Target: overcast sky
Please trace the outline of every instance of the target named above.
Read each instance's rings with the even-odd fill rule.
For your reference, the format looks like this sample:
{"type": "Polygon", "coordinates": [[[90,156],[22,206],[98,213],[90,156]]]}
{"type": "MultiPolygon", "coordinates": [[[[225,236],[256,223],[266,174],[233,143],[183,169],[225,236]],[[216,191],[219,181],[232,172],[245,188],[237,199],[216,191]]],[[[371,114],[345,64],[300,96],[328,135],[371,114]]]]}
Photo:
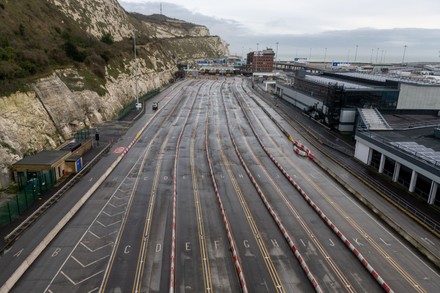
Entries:
{"type": "Polygon", "coordinates": [[[231,54],[242,56],[251,51],[268,47],[278,50],[278,60],[291,60],[297,56],[313,60],[340,61],[358,61],[383,63],[388,62],[402,62],[421,61],[440,62],[440,0],[309,0],[305,1],[283,0],[260,1],[256,0],[222,0],[218,1],[200,0],[169,0],[165,2],[155,2],[144,0],[118,0],[126,11],[141,13],[147,15],[160,13],[160,3],[162,3],[162,14],[190,22],[207,26],[212,35],[218,35],[228,43],[231,54]]]}

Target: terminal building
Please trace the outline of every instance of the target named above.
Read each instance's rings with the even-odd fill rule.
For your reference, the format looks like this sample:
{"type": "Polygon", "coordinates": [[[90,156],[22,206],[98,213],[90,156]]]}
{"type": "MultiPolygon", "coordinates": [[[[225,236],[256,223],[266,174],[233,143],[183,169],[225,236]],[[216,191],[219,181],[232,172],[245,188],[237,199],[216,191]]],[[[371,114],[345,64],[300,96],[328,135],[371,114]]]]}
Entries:
{"type": "Polygon", "coordinates": [[[353,132],[356,124],[357,108],[367,108],[376,109],[381,112],[385,111],[412,112],[436,115],[440,109],[440,84],[406,81],[375,75],[350,72],[326,72],[318,74],[308,74],[304,71],[297,71],[286,83],[276,85],[276,94],[326,125],[341,132],[353,132]]]}
{"type": "Polygon", "coordinates": [[[440,205],[440,129],[440,84],[386,76],[352,72],[322,72],[318,74],[308,74],[300,70],[290,77],[288,82],[277,84],[275,91],[278,96],[297,107],[329,127],[340,132],[351,133],[356,142],[355,157],[360,161],[376,169],[378,173],[388,176],[392,181],[405,187],[409,192],[414,194],[430,205],[440,205]]]}

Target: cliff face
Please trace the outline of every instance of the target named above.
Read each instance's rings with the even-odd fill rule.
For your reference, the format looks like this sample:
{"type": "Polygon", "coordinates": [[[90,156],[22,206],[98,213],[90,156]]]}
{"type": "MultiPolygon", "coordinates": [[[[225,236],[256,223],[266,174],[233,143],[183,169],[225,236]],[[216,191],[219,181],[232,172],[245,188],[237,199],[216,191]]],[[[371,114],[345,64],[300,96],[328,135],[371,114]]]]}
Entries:
{"type": "Polygon", "coordinates": [[[52,3],[67,16],[74,20],[89,34],[99,38],[105,33],[110,33],[113,37],[115,41],[119,41],[123,38],[132,35],[133,31],[133,26],[129,16],[116,0],[46,0],[52,3]]]}
{"type": "Polygon", "coordinates": [[[138,56],[136,67],[132,57],[123,57],[117,62],[110,62],[105,67],[105,78],[100,80],[98,90],[87,86],[87,77],[81,69],[76,66],[56,70],[47,76],[34,81],[25,91],[20,91],[8,96],[0,96],[0,190],[11,183],[11,165],[26,155],[46,149],[52,149],[71,137],[77,131],[87,126],[93,126],[114,118],[123,107],[134,101],[135,87],[134,68],[137,68],[139,95],[167,84],[174,79],[178,63],[190,63],[199,58],[212,58],[228,54],[227,45],[218,37],[210,36],[207,27],[191,24],[161,16],[144,17],[127,14],[119,5],[116,0],[43,0],[53,4],[68,17],[74,19],[89,34],[99,39],[106,33],[110,33],[116,43],[131,36],[136,29],[136,35],[145,39],[137,45],[138,56]]]}

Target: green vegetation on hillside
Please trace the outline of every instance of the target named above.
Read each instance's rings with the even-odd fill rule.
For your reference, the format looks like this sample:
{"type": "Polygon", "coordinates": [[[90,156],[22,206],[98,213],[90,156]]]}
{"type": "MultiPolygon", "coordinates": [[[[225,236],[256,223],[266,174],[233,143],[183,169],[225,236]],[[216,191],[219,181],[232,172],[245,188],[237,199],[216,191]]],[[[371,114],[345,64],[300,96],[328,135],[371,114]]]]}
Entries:
{"type": "MultiPolygon", "coordinates": [[[[80,81],[66,77],[62,78],[72,90],[81,90],[88,89],[96,92],[101,95],[105,94],[105,78],[106,73],[115,78],[121,73],[131,74],[131,69],[126,66],[128,61],[133,58],[133,41],[130,37],[116,43],[111,33],[106,32],[98,38],[91,36],[81,26],[58,9],[51,1],[43,0],[0,0],[0,96],[6,96],[14,92],[29,90],[31,83],[37,78],[43,77],[57,69],[70,68],[74,67],[84,78],[80,81]]],[[[159,23],[163,25],[188,31],[198,26],[169,18],[160,15],[144,16],[137,14],[130,14],[129,22],[136,27],[137,58],[144,58],[142,63],[144,67],[158,71],[166,70],[169,63],[185,63],[192,59],[205,58],[217,58],[221,53],[216,51],[215,41],[207,41],[210,37],[183,37],[164,39],[159,39],[152,36],[141,22],[159,23]]],[[[91,20],[81,19],[80,23],[84,25],[91,20]]],[[[68,5],[75,5],[79,3],[73,0],[68,5]]],[[[90,6],[97,3],[90,1],[90,6]]]]}
{"type": "Polygon", "coordinates": [[[103,83],[105,75],[105,65],[115,58],[130,58],[132,49],[131,41],[127,39],[123,42],[115,43],[110,33],[105,33],[100,40],[92,37],[82,30],[77,23],[68,18],[49,2],[45,0],[8,1],[0,0],[0,96],[7,95],[18,90],[27,90],[23,86],[37,77],[50,73],[53,69],[74,66],[83,71],[93,75],[90,81],[103,83]]]}

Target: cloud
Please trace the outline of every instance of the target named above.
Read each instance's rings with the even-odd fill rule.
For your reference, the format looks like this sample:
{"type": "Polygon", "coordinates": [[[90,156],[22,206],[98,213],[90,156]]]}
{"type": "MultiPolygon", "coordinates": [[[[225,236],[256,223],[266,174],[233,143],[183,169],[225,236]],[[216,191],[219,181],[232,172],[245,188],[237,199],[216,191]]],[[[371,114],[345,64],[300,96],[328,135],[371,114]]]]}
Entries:
{"type": "MultiPolygon", "coordinates": [[[[285,15],[282,9],[277,17],[264,17],[261,21],[255,20],[244,23],[231,18],[214,17],[189,10],[183,6],[170,3],[162,3],[162,11],[167,16],[206,26],[210,31],[212,35],[218,35],[230,45],[230,53],[240,56],[257,49],[258,42],[258,49],[270,47],[276,50],[277,42],[279,59],[290,60],[296,57],[305,57],[316,60],[337,61],[354,61],[355,55],[357,61],[400,62],[403,56],[404,47],[406,44],[405,61],[421,61],[440,62],[439,49],[440,29],[412,28],[387,28],[381,29],[369,27],[357,28],[357,24],[362,22],[355,18],[370,17],[370,23],[379,23],[379,18],[372,13],[376,7],[370,3],[370,9],[358,16],[346,16],[353,5],[352,1],[345,7],[341,6],[340,13],[347,17],[328,16],[330,8],[329,4],[322,4],[329,9],[322,9],[314,12],[313,18],[317,23],[312,27],[310,23],[310,14],[301,12],[300,7],[285,15]],[[353,29],[332,29],[332,27],[340,27],[339,23],[343,21],[347,23],[351,19],[353,23],[353,29]],[[316,21],[320,18],[324,19],[320,22],[316,21]],[[291,25],[293,18],[295,26],[291,25]]],[[[128,1],[120,1],[121,5],[129,12],[133,11],[147,15],[160,13],[160,2],[154,2],[135,3],[128,1]]],[[[231,7],[238,11],[239,7],[231,7]]],[[[386,12],[376,12],[381,15],[386,12]]],[[[394,7],[398,10],[402,7],[394,7]]],[[[418,11],[422,8],[414,8],[418,11]]]]}

